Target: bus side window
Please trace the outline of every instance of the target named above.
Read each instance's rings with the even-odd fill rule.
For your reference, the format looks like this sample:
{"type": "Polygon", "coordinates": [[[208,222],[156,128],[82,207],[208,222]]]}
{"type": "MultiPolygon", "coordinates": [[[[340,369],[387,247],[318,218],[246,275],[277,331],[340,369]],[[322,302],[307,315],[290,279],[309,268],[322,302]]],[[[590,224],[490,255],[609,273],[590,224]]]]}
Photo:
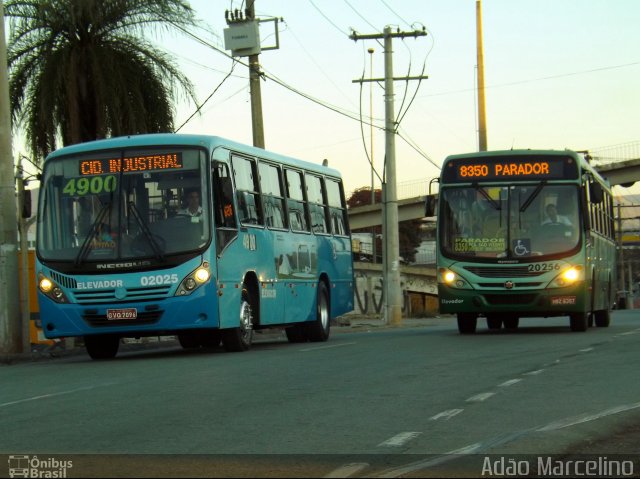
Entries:
{"type": "Polygon", "coordinates": [[[307,192],[311,217],[312,230],[316,233],[329,233],[325,203],[323,191],[323,179],[317,176],[306,174],[307,192]]]}
{"type": "Polygon", "coordinates": [[[227,165],[223,163],[215,163],[213,173],[213,187],[215,206],[214,210],[215,214],[216,226],[228,228],[236,228],[236,223],[233,204],[233,188],[227,165]]]}
{"type": "Polygon", "coordinates": [[[282,183],[280,168],[271,164],[260,162],[259,166],[260,178],[260,183],[265,213],[265,223],[268,227],[279,228],[283,228],[287,227],[285,214],[283,186],[282,183]]]}
{"type": "Polygon", "coordinates": [[[264,224],[260,199],[257,168],[255,160],[237,156],[232,157],[233,172],[236,188],[236,193],[238,204],[238,214],[242,224],[260,225],[264,224]]]}
{"type": "Polygon", "coordinates": [[[344,200],[344,196],[342,193],[341,185],[339,182],[326,178],[326,184],[327,200],[330,210],[332,233],[340,236],[348,235],[347,226],[347,214],[344,200]]]}
{"type": "Polygon", "coordinates": [[[301,172],[287,169],[285,171],[286,184],[287,202],[289,213],[289,223],[293,231],[310,231],[307,213],[307,205],[304,196],[302,176],[301,172]]]}

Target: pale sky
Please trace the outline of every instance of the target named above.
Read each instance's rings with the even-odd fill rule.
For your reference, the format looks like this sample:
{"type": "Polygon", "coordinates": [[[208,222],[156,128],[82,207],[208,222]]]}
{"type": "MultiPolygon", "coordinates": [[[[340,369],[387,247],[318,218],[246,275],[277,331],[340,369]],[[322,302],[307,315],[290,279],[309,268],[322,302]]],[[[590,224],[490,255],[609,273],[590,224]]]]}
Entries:
{"type": "MultiPolygon", "coordinates": [[[[483,0],[483,21],[488,149],[539,148],[586,150],[640,140],[640,0],[483,0]]],[[[380,33],[387,24],[405,31],[426,27],[428,36],[393,41],[394,76],[420,75],[426,60],[425,79],[399,126],[402,136],[439,166],[448,154],[477,151],[475,0],[255,0],[259,18],[280,17],[280,49],[262,52],[259,59],[265,71],[293,88],[358,117],[360,109],[360,85],[351,80],[370,77],[370,63],[373,59],[373,77],[384,76],[383,47],[374,40],[352,42],[348,36],[354,28],[359,34],[380,33]],[[372,46],[375,50],[372,56],[366,50],[372,46]]],[[[325,158],[343,174],[347,195],[355,188],[370,185],[371,175],[359,122],[320,106],[269,80],[262,82],[262,91],[266,149],[318,163],[325,158]]],[[[252,139],[247,67],[239,65],[203,108],[201,115],[188,122],[179,132],[213,134],[250,144],[252,139]]],[[[195,84],[200,102],[207,98],[231,69],[232,59],[193,40],[164,37],[163,42],[195,84]]],[[[396,138],[397,184],[436,177],[439,170],[402,138],[396,138]]],[[[218,37],[203,31],[200,37],[224,50],[225,9],[246,7],[242,0],[190,0],[190,4],[218,37]]],[[[374,163],[381,173],[385,146],[383,130],[384,102],[382,85],[373,84],[374,141],[374,163]]],[[[397,81],[395,85],[395,109],[398,116],[408,83],[397,81]]],[[[262,45],[274,45],[273,22],[261,25],[262,45]]],[[[185,103],[177,108],[176,126],[182,124],[196,108],[185,103]]],[[[369,82],[362,87],[362,116],[369,119],[369,82]]],[[[411,80],[401,115],[405,112],[419,82],[411,80]]],[[[365,141],[370,149],[370,126],[363,126],[365,141]]]]}

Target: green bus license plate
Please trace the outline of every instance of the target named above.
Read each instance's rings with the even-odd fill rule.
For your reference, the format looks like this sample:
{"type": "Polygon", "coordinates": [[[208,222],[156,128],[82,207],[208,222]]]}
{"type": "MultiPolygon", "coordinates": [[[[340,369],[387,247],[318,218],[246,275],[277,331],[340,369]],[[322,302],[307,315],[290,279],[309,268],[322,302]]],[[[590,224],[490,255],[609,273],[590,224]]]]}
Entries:
{"type": "Polygon", "coordinates": [[[137,319],[137,309],[133,308],[124,308],[122,309],[107,309],[107,319],[110,320],[137,319]]]}

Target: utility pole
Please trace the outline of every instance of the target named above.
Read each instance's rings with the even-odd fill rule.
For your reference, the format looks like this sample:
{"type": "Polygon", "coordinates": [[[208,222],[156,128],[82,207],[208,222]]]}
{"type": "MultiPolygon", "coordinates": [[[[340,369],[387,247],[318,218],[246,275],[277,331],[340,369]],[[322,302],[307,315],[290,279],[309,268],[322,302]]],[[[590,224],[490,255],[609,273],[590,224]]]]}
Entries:
{"type": "Polygon", "coordinates": [[[385,323],[398,326],[401,322],[402,296],[400,285],[399,240],[395,144],[396,126],[394,106],[394,91],[393,82],[398,79],[403,81],[427,78],[428,77],[408,77],[394,78],[393,73],[393,61],[392,38],[400,38],[426,36],[426,31],[400,32],[392,32],[391,27],[386,26],[382,34],[375,34],[359,35],[354,32],[349,38],[355,41],[370,39],[384,39],[384,49],[385,75],[384,79],[354,80],[354,83],[370,81],[384,81],[385,89],[385,176],[382,183],[383,195],[383,276],[385,323]]]}
{"type": "Polygon", "coordinates": [[[485,98],[484,69],[483,39],[482,30],[482,19],[481,0],[476,0],[476,16],[477,38],[477,53],[478,75],[477,79],[478,103],[479,151],[487,151],[487,138],[486,121],[485,98]]]}
{"type": "Polygon", "coordinates": [[[278,18],[257,19],[255,13],[255,0],[248,0],[247,7],[244,12],[237,10],[225,12],[225,18],[229,27],[224,30],[225,48],[231,50],[234,57],[248,57],[249,61],[252,122],[253,145],[260,148],[265,148],[264,130],[260,82],[261,76],[259,57],[260,52],[266,50],[279,49],[278,18]],[[273,21],[275,25],[275,36],[276,42],[275,46],[262,47],[260,43],[259,23],[273,21]]]}
{"type": "Polygon", "coordinates": [[[7,66],[7,56],[4,23],[4,4],[0,1],[0,355],[7,355],[21,352],[22,346],[20,317],[18,300],[19,296],[18,281],[16,195],[13,166],[8,77],[7,66]]]}
{"type": "MultiPolygon", "coordinates": [[[[250,84],[251,108],[252,116],[253,145],[263,149],[265,148],[264,129],[261,94],[259,54],[253,54],[249,56],[250,84]]],[[[247,14],[248,20],[255,21],[255,0],[248,0],[248,9],[247,14]]]]}

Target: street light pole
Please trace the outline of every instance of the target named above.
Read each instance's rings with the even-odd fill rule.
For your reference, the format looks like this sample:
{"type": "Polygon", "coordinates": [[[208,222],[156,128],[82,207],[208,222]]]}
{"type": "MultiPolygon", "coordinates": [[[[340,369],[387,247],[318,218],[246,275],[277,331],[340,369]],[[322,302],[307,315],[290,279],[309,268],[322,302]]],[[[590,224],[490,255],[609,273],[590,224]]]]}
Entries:
{"type": "MultiPolygon", "coordinates": [[[[370,142],[371,156],[370,160],[371,164],[371,205],[375,204],[374,164],[374,147],[373,124],[373,58],[374,48],[368,48],[368,52],[370,55],[370,125],[370,142]]],[[[372,262],[377,264],[376,252],[377,254],[376,241],[376,229],[374,225],[371,232],[372,238],[372,262]]]]}

